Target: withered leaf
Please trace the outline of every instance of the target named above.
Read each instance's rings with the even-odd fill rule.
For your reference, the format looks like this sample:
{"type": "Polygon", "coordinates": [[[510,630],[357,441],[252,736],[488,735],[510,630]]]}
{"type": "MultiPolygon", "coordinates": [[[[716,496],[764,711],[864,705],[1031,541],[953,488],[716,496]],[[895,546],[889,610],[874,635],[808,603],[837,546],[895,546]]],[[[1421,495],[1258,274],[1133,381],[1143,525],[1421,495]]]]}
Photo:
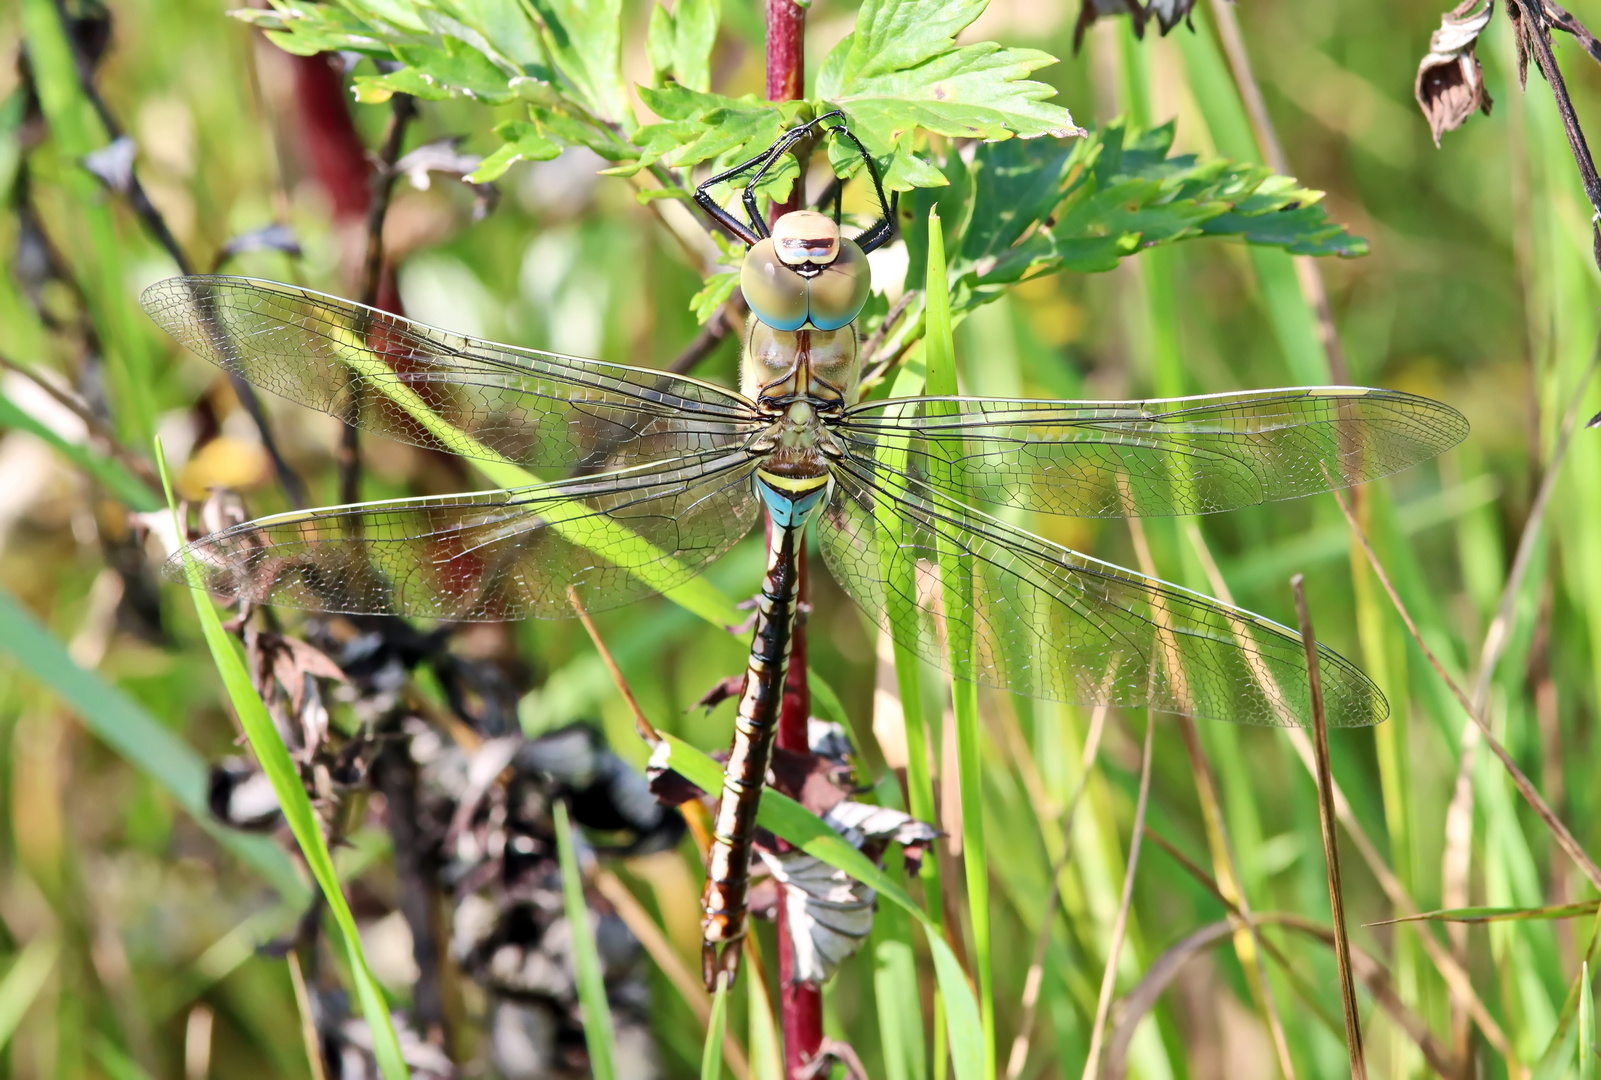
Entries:
{"type": "MultiPolygon", "coordinates": [[[[876,896],[874,890],[845,873],[799,850],[779,852],[758,848],[757,853],[786,893],[784,912],[795,950],[794,979],[815,984],[825,982],[845,959],[856,951],[871,930],[876,896]]],[[[933,827],[897,810],[844,800],[821,817],[847,842],[876,861],[886,844],[893,842],[917,849],[929,843],[938,835],[933,827]]]]}
{"type": "MultiPolygon", "coordinates": [[[[1083,38],[1090,25],[1099,18],[1126,14],[1131,18],[1136,37],[1142,37],[1147,11],[1138,0],[1084,0],[1074,29],[1073,48],[1075,56],[1080,50],[1083,38]]],[[[1169,0],[1169,5],[1186,6],[1186,0],[1169,0]]],[[[1193,4],[1193,0],[1188,0],[1188,4],[1193,4]]]]}
{"type": "Polygon", "coordinates": [[[1155,19],[1159,26],[1161,34],[1165,36],[1181,21],[1188,23],[1193,31],[1193,24],[1189,23],[1196,0],[1149,0],[1146,6],[1146,15],[1155,19]]]}
{"type": "Polygon", "coordinates": [[[1475,11],[1481,0],[1466,0],[1442,16],[1442,26],[1431,36],[1429,53],[1421,61],[1415,81],[1415,97],[1429,125],[1437,147],[1444,132],[1457,129],[1477,108],[1489,115],[1492,103],[1484,84],[1481,66],[1474,53],[1477,40],[1490,21],[1494,10],[1494,0],[1482,0],[1482,7],[1475,11]]]}

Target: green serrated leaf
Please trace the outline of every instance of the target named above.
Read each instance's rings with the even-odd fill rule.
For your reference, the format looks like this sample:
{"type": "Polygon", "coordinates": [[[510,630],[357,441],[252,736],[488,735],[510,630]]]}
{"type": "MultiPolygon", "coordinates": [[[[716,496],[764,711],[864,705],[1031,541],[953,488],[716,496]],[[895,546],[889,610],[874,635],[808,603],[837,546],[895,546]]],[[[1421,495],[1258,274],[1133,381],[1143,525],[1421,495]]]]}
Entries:
{"type": "Polygon", "coordinates": [[[418,45],[394,45],[394,55],[407,65],[406,69],[370,81],[380,83],[402,80],[407,92],[435,100],[457,94],[492,104],[502,103],[515,97],[509,81],[518,74],[515,70],[508,72],[493,62],[489,56],[458,37],[442,36],[438,47],[418,45]]]}
{"type": "Polygon", "coordinates": [[[710,56],[716,37],[721,12],[719,0],[676,0],[671,12],[659,1],[652,7],[647,36],[647,51],[651,61],[656,83],[660,84],[667,79],[692,90],[707,91],[710,85],[710,56]]]}
{"type": "Polygon", "coordinates": [[[958,48],[954,39],[987,7],[987,0],[867,0],[859,11],[855,30],[833,48],[820,69],[815,92],[822,101],[845,108],[854,129],[875,155],[896,146],[902,135],[918,128],[951,136],[987,139],[1081,134],[1067,110],[1045,101],[1056,93],[1049,85],[1026,78],[1032,71],[1055,62],[1055,58],[1036,50],[1008,49],[988,41],[958,48]]]}
{"type": "Polygon", "coordinates": [[[628,103],[621,71],[621,43],[622,23],[621,0],[527,0],[542,22],[542,42],[555,67],[575,88],[578,99],[588,111],[629,131],[635,126],[635,120],[628,103]]]}
{"type": "Polygon", "coordinates": [[[738,286],[740,274],[737,270],[712,274],[706,281],[702,289],[691,299],[690,307],[696,316],[698,323],[703,325],[712,318],[719,306],[727,300],[738,286]]]}
{"type": "Polygon", "coordinates": [[[495,132],[504,140],[503,144],[481,162],[478,168],[463,178],[472,183],[488,183],[501,177],[513,163],[524,160],[549,160],[559,155],[562,148],[541,132],[536,125],[521,121],[508,121],[496,126],[495,132]]]}

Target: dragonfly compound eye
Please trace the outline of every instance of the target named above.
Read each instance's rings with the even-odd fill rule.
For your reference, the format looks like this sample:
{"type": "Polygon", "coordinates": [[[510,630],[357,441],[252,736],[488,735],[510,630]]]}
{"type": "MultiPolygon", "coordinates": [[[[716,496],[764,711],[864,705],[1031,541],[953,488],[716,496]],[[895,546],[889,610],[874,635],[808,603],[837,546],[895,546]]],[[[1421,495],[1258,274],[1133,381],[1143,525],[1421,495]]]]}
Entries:
{"type": "Polygon", "coordinates": [[[798,329],[807,322],[810,282],[779,258],[772,238],[760,241],[750,248],[743,261],[740,283],[746,302],[759,320],[776,329],[790,331],[798,329]]]}
{"type": "Polygon", "coordinates": [[[842,328],[855,320],[868,298],[871,280],[867,256],[853,240],[842,238],[839,242],[838,253],[834,260],[809,282],[809,319],[818,330],[830,331],[842,328]]]}

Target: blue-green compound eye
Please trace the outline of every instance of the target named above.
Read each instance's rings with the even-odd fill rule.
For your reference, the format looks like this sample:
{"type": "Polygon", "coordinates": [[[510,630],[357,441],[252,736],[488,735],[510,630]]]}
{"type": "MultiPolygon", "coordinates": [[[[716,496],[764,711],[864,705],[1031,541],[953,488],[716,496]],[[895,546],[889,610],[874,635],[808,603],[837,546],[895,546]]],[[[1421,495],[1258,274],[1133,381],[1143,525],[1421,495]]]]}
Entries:
{"type": "Polygon", "coordinates": [[[766,238],[751,247],[742,264],[740,285],[747,304],[760,321],[778,330],[793,331],[805,325],[808,315],[809,282],[779,259],[772,239],[766,238]]]}
{"type": "Polygon", "coordinates": [[[817,329],[826,331],[840,329],[855,320],[864,306],[870,291],[870,269],[866,255],[853,240],[840,238],[837,257],[809,282],[808,304],[810,321],[817,329]]]}
{"type": "Polygon", "coordinates": [[[808,324],[826,332],[839,329],[855,320],[870,292],[870,272],[866,256],[854,241],[838,238],[835,257],[810,277],[803,276],[782,260],[771,237],[760,241],[748,251],[741,270],[741,287],[749,308],[762,322],[778,330],[795,331],[808,324]]]}

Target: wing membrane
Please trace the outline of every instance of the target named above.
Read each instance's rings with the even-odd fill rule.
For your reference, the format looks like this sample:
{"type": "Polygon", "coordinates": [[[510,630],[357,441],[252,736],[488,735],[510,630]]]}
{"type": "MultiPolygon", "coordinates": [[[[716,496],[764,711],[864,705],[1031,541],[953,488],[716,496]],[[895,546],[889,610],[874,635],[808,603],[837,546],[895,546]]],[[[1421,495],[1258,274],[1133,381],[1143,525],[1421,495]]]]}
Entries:
{"type": "Polygon", "coordinates": [[[686,582],[748,532],[759,507],[748,478],[756,463],[742,452],[524,488],[445,497],[377,502],[262,518],[202,538],[168,561],[168,575],[252,602],[346,613],[397,614],[463,621],[488,621],[572,615],[567,590],[572,585],[591,611],[613,607],[686,582]]]}
{"type": "Polygon", "coordinates": [[[1404,393],[1346,388],[1300,388],[1163,400],[1095,403],[989,399],[894,399],[864,403],[851,409],[834,427],[851,452],[881,470],[887,463],[960,498],[964,492],[947,486],[949,476],[974,500],[1068,516],[1109,517],[1210,513],[1357,484],[1410,467],[1455,446],[1467,435],[1467,421],[1450,406],[1404,393]],[[934,403],[958,405],[958,415],[942,416],[934,403]]]}
{"type": "Polygon", "coordinates": [[[139,301],[153,319],[187,347],[257,386],[379,434],[413,444],[481,458],[501,458],[526,467],[595,470],[628,467],[667,457],[731,447],[741,442],[741,425],[751,419],[751,405],[738,395],[712,385],[666,373],[512,347],[454,334],[326,295],[271,282],[223,275],[165,279],[146,290],[139,301]]]}
{"type": "MultiPolygon", "coordinates": [[[[929,662],[945,667],[948,633],[972,634],[976,680],[986,685],[1039,698],[1155,709],[1250,724],[1286,726],[1310,723],[1310,700],[1302,645],[1295,632],[1247,612],[1085,556],[1016,529],[889,470],[874,471],[857,462],[835,469],[836,489],[819,529],[825,561],[843,589],[899,640],[929,662]],[[971,613],[942,612],[941,549],[950,568],[973,579],[971,613]]],[[[1330,726],[1363,726],[1381,722],[1389,712],[1383,696],[1359,669],[1320,645],[1320,666],[1330,726]]]]}

